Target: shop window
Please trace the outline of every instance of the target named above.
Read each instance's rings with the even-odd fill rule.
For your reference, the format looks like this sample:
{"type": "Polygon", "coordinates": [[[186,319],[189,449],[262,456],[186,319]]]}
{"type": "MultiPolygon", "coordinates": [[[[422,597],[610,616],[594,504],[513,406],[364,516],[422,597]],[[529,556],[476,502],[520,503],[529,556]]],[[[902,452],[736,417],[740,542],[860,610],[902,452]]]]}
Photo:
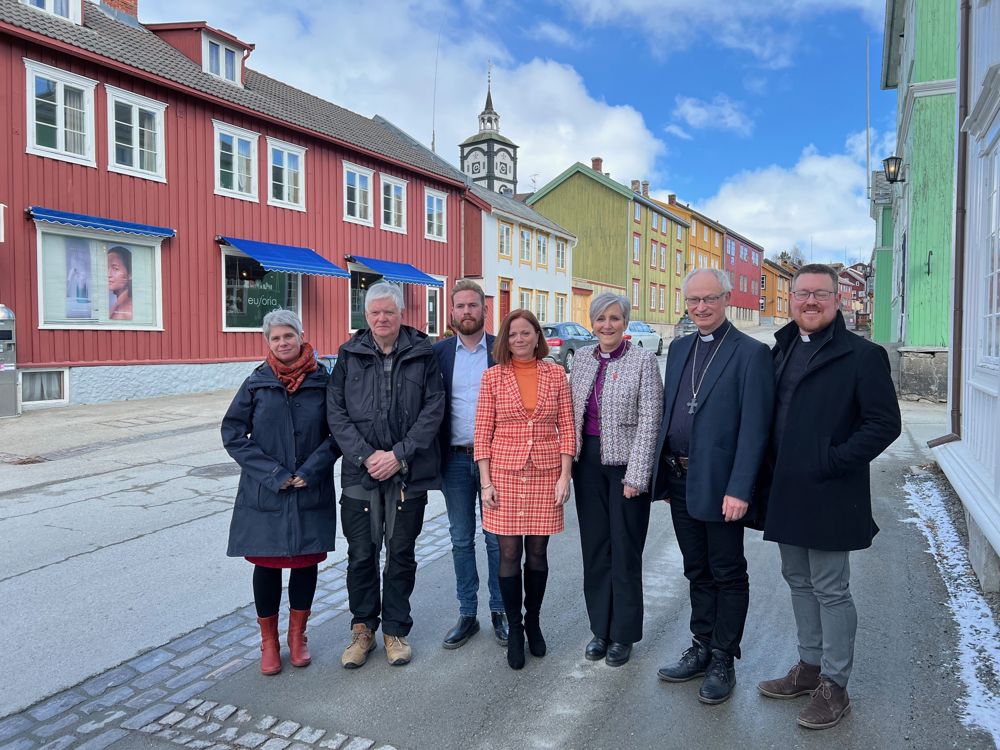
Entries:
{"type": "Polygon", "coordinates": [[[300,275],[266,270],[256,260],[230,249],[225,249],[223,257],[224,271],[224,298],[225,302],[224,331],[261,331],[264,316],[275,309],[289,309],[300,315],[300,275]]]}

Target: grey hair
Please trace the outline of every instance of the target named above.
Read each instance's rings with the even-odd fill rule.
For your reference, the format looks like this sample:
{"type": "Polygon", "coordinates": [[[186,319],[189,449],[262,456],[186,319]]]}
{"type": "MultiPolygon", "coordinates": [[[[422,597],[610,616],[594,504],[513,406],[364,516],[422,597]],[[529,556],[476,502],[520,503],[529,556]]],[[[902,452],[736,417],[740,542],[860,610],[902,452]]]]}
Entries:
{"type": "Polygon", "coordinates": [[[681,285],[682,296],[687,296],[687,289],[689,281],[696,275],[705,273],[713,275],[720,285],[724,294],[732,291],[732,283],[727,273],[719,269],[711,268],[702,268],[690,271],[684,278],[681,285]]]}
{"type": "Polygon", "coordinates": [[[591,324],[611,306],[617,304],[621,309],[626,325],[629,323],[631,306],[626,296],[608,292],[604,292],[596,296],[592,301],[589,307],[589,315],[591,324]]]}
{"type": "Polygon", "coordinates": [[[263,319],[262,329],[265,340],[268,340],[272,328],[278,326],[286,326],[292,328],[301,340],[303,333],[303,328],[300,318],[293,311],[285,309],[276,309],[266,314],[263,319]]]}
{"type": "Polygon", "coordinates": [[[404,309],[404,302],[402,290],[398,285],[384,281],[379,281],[372,285],[367,291],[365,297],[365,309],[366,313],[371,304],[377,300],[386,299],[391,299],[401,313],[404,309]]]}

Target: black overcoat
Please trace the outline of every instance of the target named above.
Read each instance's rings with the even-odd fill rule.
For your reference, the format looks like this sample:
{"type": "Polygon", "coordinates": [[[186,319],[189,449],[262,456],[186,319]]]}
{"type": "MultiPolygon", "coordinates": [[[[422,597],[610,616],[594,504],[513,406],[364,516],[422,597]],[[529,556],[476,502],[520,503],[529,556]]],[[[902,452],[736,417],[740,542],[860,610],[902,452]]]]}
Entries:
{"type": "MultiPolygon", "coordinates": [[[[870,464],[901,434],[901,415],[890,373],[888,355],[883,348],[847,330],[842,315],[838,311],[830,337],[814,354],[792,395],[777,455],[765,458],[757,490],[768,497],[763,539],[807,548],[830,551],[847,551],[868,548],[878,530],[872,515],[870,484],[870,464]]],[[[793,321],[776,333],[777,344],[772,351],[777,379],[798,334],[798,326],[793,321]]]]}
{"type": "Polygon", "coordinates": [[[328,374],[322,367],[309,374],[294,394],[288,392],[265,362],[257,367],[245,381],[234,398],[222,422],[222,438],[225,448],[242,469],[230,528],[228,556],[290,556],[323,552],[334,549],[336,533],[336,502],[333,466],[340,452],[328,428],[325,404],[328,374]],[[307,488],[280,490],[281,485],[294,474],[306,480],[307,488]]]}

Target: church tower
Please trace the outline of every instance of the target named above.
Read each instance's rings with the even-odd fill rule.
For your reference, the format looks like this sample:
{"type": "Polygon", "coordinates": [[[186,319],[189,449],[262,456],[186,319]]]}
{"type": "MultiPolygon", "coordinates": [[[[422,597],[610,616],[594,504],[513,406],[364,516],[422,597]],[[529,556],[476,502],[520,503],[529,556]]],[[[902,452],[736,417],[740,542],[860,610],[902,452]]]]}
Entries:
{"type": "Polygon", "coordinates": [[[488,86],[485,106],[479,117],[479,132],[460,143],[460,163],[462,171],[471,177],[474,183],[487,189],[513,197],[517,183],[517,146],[509,139],[501,135],[499,125],[500,116],[492,106],[491,73],[488,77],[488,86]]]}

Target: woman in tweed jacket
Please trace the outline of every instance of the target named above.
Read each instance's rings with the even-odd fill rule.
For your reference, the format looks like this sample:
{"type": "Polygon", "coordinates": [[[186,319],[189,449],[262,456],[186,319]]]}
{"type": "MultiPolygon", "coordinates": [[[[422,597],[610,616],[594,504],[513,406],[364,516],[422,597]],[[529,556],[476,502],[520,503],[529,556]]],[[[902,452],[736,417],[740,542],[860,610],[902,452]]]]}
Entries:
{"type": "Polygon", "coordinates": [[[629,321],[630,304],[626,297],[608,293],[597,295],[590,306],[591,322],[600,344],[579,350],[570,379],[578,452],[573,474],[584,569],[584,592],[593,638],[585,649],[585,657],[592,662],[603,658],[609,666],[621,666],[629,660],[633,643],[641,640],[643,615],[642,557],[650,513],[649,485],[654,465],[657,437],[662,411],[662,382],[656,356],[623,338],[629,321]]]}

